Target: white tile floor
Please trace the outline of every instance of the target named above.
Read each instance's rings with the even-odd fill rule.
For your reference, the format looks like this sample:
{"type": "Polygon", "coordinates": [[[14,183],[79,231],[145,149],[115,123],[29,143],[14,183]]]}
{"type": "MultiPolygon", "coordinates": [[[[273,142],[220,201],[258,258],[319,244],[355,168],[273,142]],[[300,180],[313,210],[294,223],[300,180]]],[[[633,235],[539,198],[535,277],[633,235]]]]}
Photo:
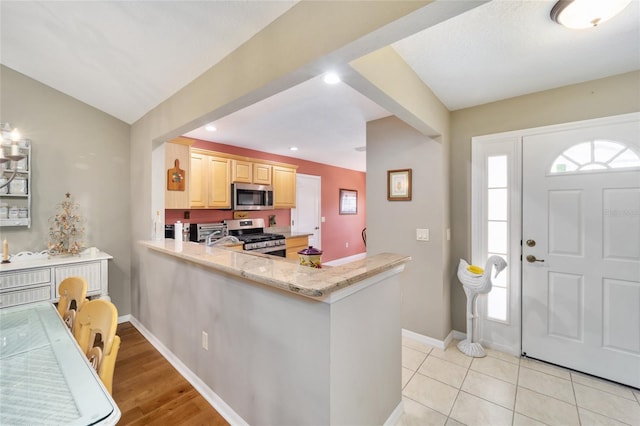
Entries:
{"type": "Polygon", "coordinates": [[[443,351],[403,337],[402,360],[402,391],[405,413],[395,426],[458,425],[480,425],[484,426],[513,425],[521,426],[532,425],[640,425],[640,391],[529,359],[522,359],[488,349],[486,358],[471,358],[460,353],[454,343],[443,351]]]}

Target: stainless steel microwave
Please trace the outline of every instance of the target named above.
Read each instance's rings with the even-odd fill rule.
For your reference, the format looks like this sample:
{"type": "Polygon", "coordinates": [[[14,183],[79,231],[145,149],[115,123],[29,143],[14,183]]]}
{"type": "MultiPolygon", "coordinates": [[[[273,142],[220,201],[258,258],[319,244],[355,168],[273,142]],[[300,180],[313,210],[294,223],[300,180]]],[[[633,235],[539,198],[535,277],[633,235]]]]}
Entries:
{"type": "Polygon", "coordinates": [[[268,210],[273,209],[273,187],[265,185],[238,183],[234,183],[232,186],[232,210],[268,210]]]}

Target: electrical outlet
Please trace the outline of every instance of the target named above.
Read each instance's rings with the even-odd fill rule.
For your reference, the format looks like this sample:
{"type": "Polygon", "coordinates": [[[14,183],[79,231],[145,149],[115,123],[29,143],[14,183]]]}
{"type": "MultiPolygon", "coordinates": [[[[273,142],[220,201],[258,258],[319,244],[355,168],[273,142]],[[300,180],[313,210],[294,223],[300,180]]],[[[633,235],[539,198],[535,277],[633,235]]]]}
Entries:
{"type": "Polygon", "coordinates": [[[202,331],[202,347],[204,350],[208,350],[208,334],[204,331],[202,331]]]}
{"type": "Polygon", "coordinates": [[[428,241],[430,240],[429,233],[429,229],[416,229],[416,240],[421,241],[428,241]]]}
{"type": "Polygon", "coordinates": [[[347,248],[349,247],[349,243],[347,241],[345,244],[346,249],[347,248]]]}
{"type": "Polygon", "coordinates": [[[446,235],[447,241],[450,241],[451,239],[451,232],[450,228],[447,228],[446,231],[446,235]]]}

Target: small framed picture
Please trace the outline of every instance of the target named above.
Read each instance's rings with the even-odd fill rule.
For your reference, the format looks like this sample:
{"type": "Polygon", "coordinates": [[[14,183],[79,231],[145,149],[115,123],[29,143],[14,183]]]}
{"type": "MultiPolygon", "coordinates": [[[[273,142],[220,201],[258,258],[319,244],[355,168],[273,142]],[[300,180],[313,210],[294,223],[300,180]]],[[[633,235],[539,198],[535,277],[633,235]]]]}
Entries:
{"type": "Polygon", "coordinates": [[[339,208],[339,214],[344,215],[353,215],[357,214],[357,190],[340,189],[339,208]]]}
{"type": "Polygon", "coordinates": [[[411,188],[412,184],[411,180],[412,178],[412,169],[403,169],[399,170],[391,170],[387,171],[387,200],[392,201],[410,201],[412,196],[411,188]]]}

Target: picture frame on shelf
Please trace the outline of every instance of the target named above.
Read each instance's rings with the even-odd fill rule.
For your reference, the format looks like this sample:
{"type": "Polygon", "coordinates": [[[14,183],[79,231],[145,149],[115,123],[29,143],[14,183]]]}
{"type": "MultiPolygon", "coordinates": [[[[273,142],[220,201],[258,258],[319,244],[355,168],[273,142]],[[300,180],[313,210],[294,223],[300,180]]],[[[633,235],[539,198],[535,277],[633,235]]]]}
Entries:
{"type": "Polygon", "coordinates": [[[412,197],[412,169],[387,170],[387,201],[411,201],[412,197]]]}
{"type": "Polygon", "coordinates": [[[357,191],[348,189],[340,189],[339,204],[339,215],[357,215],[357,191]]]}

